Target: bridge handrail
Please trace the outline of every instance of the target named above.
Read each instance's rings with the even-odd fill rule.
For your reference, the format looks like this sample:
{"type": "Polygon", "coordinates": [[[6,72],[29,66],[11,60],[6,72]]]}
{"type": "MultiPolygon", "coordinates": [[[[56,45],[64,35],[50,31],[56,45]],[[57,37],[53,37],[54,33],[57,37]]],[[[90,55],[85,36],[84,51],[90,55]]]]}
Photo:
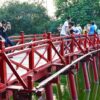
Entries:
{"type": "Polygon", "coordinates": [[[88,56],[93,56],[91,55],[97,53],[95,52],[100,52],[100,49],[96,50],[95,50],[83,55],[83,56],[80,57],[73,61],[69,64],[67,65],[63,68],[58,71],[44,80],[41,82],[40,83],[36,88],[38,91],[38,89],[43,87],[49,82],[64,72],[67,71],[74,65],[80,61],[81,61],[88,56]]]}
{"type": "MultiPolygon", "coordinates": [[[[32,41],[28,43],[25,43],[25,44],[20,44],[20,46],[17,45],[17,46],[9,47],[6,50],[12,49],[14,47],[15,48],[18,47],[18,48],[22,46],[23,48],[26,45],[26,46],[29,46],[33,44],[41,43],[42,42],[42,43],[49,40],[48,39],[39,40],[39,41],[37,40],[37,41],[32,41]]],[[[67,39],[70,40],[72,39],[72,36],[61,36],[61,37],[53,37],[51,38],[51,41],[56,41],[56,40],[66,39],[67,42],[67,39]]],[[[87,35],[78,35],[73,37],[75,37],[75,39],[79,39],[79,38],[85,38],[87,35]]],[[[90,35],[90,37],[94,37],[94,35],[90,35]]],[[[88,35],[89,36],[89,35],[88,35]]]]}
{"type": "MultiPolygon", "coordinates": [[[[31,64],[33,59],[34,61],[34,58],[32,58],[33,53],[35,53],[38,51],[35,51],[36,49],[44,47],[47,47],[45,51],[47,52],[47,57],[46,59],[44,55],[38,53],[36,54],[46,62],[47,63],[38,67],[43,67],[41,68],[36,68],[36,65],[33,66],[35,66],[34,68],[29,65],[28,68],[25,69],[26,66],[21,66],[21,68],[23,68],[27,71],[25,75],[20,76],[19,77],[17,72],[14,68],[15,73],[12,74],[14,74],[16,73],[17,78],[15,79],[22,83],[22,87],[23,85],[25,89],[26,87],[26,85],[24,85],[24,79],[23,77],[27,78],[27,76],[33,73],[38,73],[42,71],[47,68],[50,68],[47,66],[52,66],[53,62],[53,60],[54,56],[57,55],[58,57],[58,59],[54,60],[54,61],[61,62],[64,64],[65,64],[65,57],[68,55],[72,56],[76,54],[75,53],[79,54],[80,53],[84,53],[85,55],[83,57],[84,58],[91,54],[89,53],[93,53],[98,52],[97,50],[99,50],[100,52],[100,49],[97,48],[100,47],[100,39],[96,34],[94,35],[89,36],[87,35],[83,35],[73,36],[75,35],[68,36],[56,37],[58,36],[52,37],[49,33],[46,38],[38,41],[37,40],[29,42],[30,43],[25,43],[23,38],[21,41],[23,40],[23,43],[19,45],[14,46],[5,48],[4,43],[3,41],[0,41],[1,46],[0,49],[0,58],[5,63],[9,64],[9,68],[10,66],[13,70],[14,65],[13,67],[12,63],[12,59],[9,59],[9,57],[12,57],[19,54],[25,53],[28,55],[26,56],[30,56],[28,60],[31,64]],[[71,45],[69,49],[67,46],[68,51],[64,51],[68,53],[67,54],[65,54],[63,49],[65,44],[67,45],[65,46],[71,45]],[[90,48],[94,49],[98,49],[92,52],[88,53],[86,52],[88,52],[90,48]],[[55,45],[58,45],[60,48],[60,50],[55,47],[55,45]],[[76,51],[74,51],[74,47],[76,46],[78,50],[76,51]],[[53,56],[51,54],[53,49],[55,53],[53,56]],[[4,52],[9,52],[7,51],[11,51],[12,52],[7,54],[4,52]],[[14,52],[12,51],[16,50],[18,49],[20,51],[14,52]],[[82,41],[83,39],[85,43],[82,43],[82,41]],[[30,53],[27,54],[27,52],[28,52],[30,53]],[[66,43],[69,43],[68,45],[66,43]],[[89,44],[88,45],[88,46],[85,45],[89,44]],[[23,80],[20,79],[22,78],[23,80]],[[83,45],[83,49],[82,47],[83,45]],[[87,42],[89,43],[86,43],[87,42]],[[61,61],[58,61],[59,60],[61,61]]],[[[66,68],[59,71],[58,72],[56,75],[52,76],[54,78],[58,75],[62,73],[63,73],[64,70],[68,70],[71,66],[82,59],[83,58],[81,56],[79,60],[79,58],[67,66],[63,67],[66,68]]],[[[37,88],[37,89],[45,85],[48,82],[52,79],[50,76],[49,81],[45,80],[46,81],[41,82],[37,88]]],[[[8,85],[12,85],[9,83],[13,83],[12,80],[8,83],[9,82],[4,82],[7,83],[8,85]]],[[[18,66],[22,65],[22,63],[18,65],[18,66]]],[[[3,67],[1,68],[4,68],[4,63],[3,65],[2,63],[3,67]]],[[[40,78],[43,76],[39,77],[40,78]]],[[[37,79],[38,81],[38,78],[37,79]]]]}

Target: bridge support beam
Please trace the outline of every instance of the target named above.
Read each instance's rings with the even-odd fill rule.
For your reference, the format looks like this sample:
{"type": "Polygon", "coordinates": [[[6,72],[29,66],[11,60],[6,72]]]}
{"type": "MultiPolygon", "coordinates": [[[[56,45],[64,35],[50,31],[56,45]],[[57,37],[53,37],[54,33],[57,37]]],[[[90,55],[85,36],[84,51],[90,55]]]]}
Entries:
{"type": "MultiPolygon", "coordinates": [[[[70,88],[71,93],[72,97],[72,100],[78,100],[77,92],[76,87],[76,85],[73,72],[72,73],[71,68],[68,72],[68,76],[70,88]]],[[[72,56],[72,58],[69,56],[67,56],[66,59],[66,64],[69,64],[73,58],[72,56]]]]}
{"type": "Polygon", "coordinates": [[[97,84],[99,81],[98,74],[96,62],[96,58],[94,56],[93,58],[93,72],[94,76],[94,80],[97,84]]]}
{"type": "Polygon", "coordinates": [[[86,63],[87,62],[82,62],[83,67],[82,65],[82,67],[84,76],[85,84],[85,86],[86,90],[90,90],[90,83],[87,70],[86,63]]]}
{"type": "Polygon", "coordinates": [[[53,100],[53,93],[52,84],[50,83],[48,83],[45,87],[46,99],[47,100],[53,100]]]}
{"type": "Polygon", "coordinates": [[[72,98],[72,100],[78,100],[77,92],[76,87],[74,76],[74,75],[70,70],[68,74],[68,75],[70,87],[72,98]]]}

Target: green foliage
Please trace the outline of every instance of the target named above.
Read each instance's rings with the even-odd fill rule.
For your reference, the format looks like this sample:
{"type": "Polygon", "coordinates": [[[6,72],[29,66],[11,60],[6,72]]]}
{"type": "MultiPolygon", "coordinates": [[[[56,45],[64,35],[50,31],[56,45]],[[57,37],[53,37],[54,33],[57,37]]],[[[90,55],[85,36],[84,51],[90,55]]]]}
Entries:
{"type": "Polygon", "coordinates": [[[61,20],[65,21],[63,20],[65,20],[67,16],[71,16],[76,23],[82,23],[80,24],[84,25],[89,22],[93,20],[95,20],[98,25],[100,25],[100,17],[99,19],[100,15],[100,0],[55,0],[57,8],[56,16],[59,18],[60,16],[61,20]]]}
{"type": "Polygon", "coordinates": [[[51,20],[49,24],[49,31],[55,33],[59,32],[58,31],[57,29],[62,22],[60,21],[62,20],[51,20]]]}
{"type": "Polygon", "coordinates": [[[48,30],[48,26],[50,21],[50,19],[47,14],[46,9],[42,6],[38,4],[31,4],[24,2],[26,3],[20,3],[16,1],[17,2],[9,2],[8,4],[4,5],[0,8],[0,20],[3,20],[4,19],[11,22],[12,26],[12,29],[13,33],[17,33],[21,31],[24,31],[26,33],[41,33],[48,30]]]}

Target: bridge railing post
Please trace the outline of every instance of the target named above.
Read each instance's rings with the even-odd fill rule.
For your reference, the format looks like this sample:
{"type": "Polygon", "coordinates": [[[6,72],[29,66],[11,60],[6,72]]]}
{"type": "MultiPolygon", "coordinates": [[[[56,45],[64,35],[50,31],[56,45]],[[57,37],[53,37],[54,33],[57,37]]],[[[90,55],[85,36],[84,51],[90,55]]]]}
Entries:
{"type": "Polygon", "coordinates": [[[98,73],[100,76],[100,53],[98,51],[98,73]]]}
{"type": "Polygon", "coordinates": [[[21,44],[25,43],[24,32],[25,31],[21,31],[20,33],[21,39],[21,44]]]}
{"type": "MultiPolygon", "coordinates": [[[[34,48],[35,47],[31,46],[31,50],[29,54],[29,69],[32,70],[34,69],[34,48]]],[[[32,75],[30,78],[30,75],[28,79],[30,80],[28,80],[30,84],[31,87],[33,87],[33,81],[32,80],[34,79],[31,79],[32,75]]]]}
{"type": "Polygon", "coordinates": [[[7,78],[6,65],[6,63],[4,59],[3,58],[2,52],[3,54],[5,51],[5,41],[1,41],[0,39],[0,51],[1,49],[0,58],[0,79],[1,77],[0,81],[5,84],[6,84],[7,78]]]}
{"type": "Polygon", "coordinates": [[[33,37],[33,41],[36,41],[36,33],[33,37]]]}
{"type": "Polygon", "coordinates": [[[31,50],[29,54],[29,69],[32,70],[33,70],[34,66],[34,47],[32,45],[31,50]]]}
{"type": "Polygon", "coordinates": [[[28,89],[31,90],[32,90],[33,86],[32,80],[32,76],[31,75],[27,77],[28,83],[28,89]]]}
{"type": "Polygon", "coordinates": [[[31,75],[29,76],[27,76],[28,84],[29,94],[28,98],[30,99],[28,100],[32,100],[32,94],[31,90],[33,89],[33,80],[31,75]]]}
{"type": "Polygon", "coordinates": [[[91,39],[93,43],[93,49],[95,46],[95,34],[91,36],[93,38],[91,39]]]}
{"type": "Polygon", "coordinates": [[[85,34],[84,46],[85,50],[87,47],[87,34],[85,34]]]}
{"type": "MultiPolygon", "coordinates": [[[[50,43],[49,42],[49,46],[47,52],[48,59],[51,63],[52,59],[52,47],[50,43]]],[[[47,36],[47,40],[48,38],[50,42],[51,40],[51,33],[48,33],[47,36]]]]}
{"type": "Polygon", "coordinates": [[[47,34],[45,32],[43,35],[43,39],[46,39],[47,38],[47,34]]]}
{"type": "MultiPolygon", "coordinates": [[[[52,83],[48,83],[45,87],[46,99],[47,100],[53,100],[53,92],[52,83]]],[[[52,47],[50,43],[49,42],[49,46],[47,52],[47,56],[50,63],[52,60],[52,47]]],[[[48,33],[47,36],[48,39],[51,40],[51,33],[48,33]]]]}
{"type": "Polygon", "coordinates": [[[64,55],[64,41],[65,40],[61,39],[61,45],[60,46],[61,50],[60,48],[60,53],[63,57],[64,55]]]}
{"type": "Polygon", "coordinates": [[[70,48],[71,52],[71,54],[74,50],[74,39],[73,41],[74,36],[75,35],[71,34],[72,39],[71,42],[71,48],[70,46],[71,50],[70,48]]]}
{"type": "MultiPolygon", "coordinates": [[[[0,56],[0,83],[4,84],[6,86],[7,78],[7,73],[6,66],[6,62],[4,58],[3,59],[3,54],[5,51],[5,41],[4,40],[0,40],[0,51],[1,49],[0,56]]],[[[5,99],[7,99],[8,98],[6,94],[6,92],[5,92],[0,96],[2,96],[2,100],[5,99]]],[[[5,87],[5,88],[6,88],[6,87],[5,87]]]]}
{"type": "Polygon", "coordinates": [[[97,50],[99,47],[99,36],[100,35],[96,34],[97,42],[96,40],[97,46],[97,50]]]}

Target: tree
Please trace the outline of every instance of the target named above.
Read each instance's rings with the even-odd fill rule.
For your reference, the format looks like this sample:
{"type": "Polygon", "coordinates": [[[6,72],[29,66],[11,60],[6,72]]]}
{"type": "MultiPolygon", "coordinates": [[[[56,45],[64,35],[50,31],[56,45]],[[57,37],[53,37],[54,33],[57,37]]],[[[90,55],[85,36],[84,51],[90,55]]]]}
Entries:
{"type": "Polygon", "coordinates": [[[12,26],[12,29],[13,33],[18,33],[18,32],[23,30],[24,31],[26,32],[24,33],[41,33],[45,31],[46,30],[48,30],[48,24],[50,20],[50,18],[48,16],[45,8],[39,4],[31,4],[24,2],[26,3],[20,3],[17,1],[13,2],[9,2],[8,4],[4,5],[0,8],[0,20],[3,20],[4,19],[11,22],[12,26]]]}
{"type": "Polygon", "coordinates": [[[62,20],[64,21],[66,18],[66,16],[71,16],[76,23],[80,23],[84,25],[89,22],[93,20],[95,20],[98,25],[100,25],[100,18],[99,20],[100,12],[100,1],[98,0],[70,0],[72,1],[68,0],[55,0],[57,8],[56,16],[62,20]]]}

